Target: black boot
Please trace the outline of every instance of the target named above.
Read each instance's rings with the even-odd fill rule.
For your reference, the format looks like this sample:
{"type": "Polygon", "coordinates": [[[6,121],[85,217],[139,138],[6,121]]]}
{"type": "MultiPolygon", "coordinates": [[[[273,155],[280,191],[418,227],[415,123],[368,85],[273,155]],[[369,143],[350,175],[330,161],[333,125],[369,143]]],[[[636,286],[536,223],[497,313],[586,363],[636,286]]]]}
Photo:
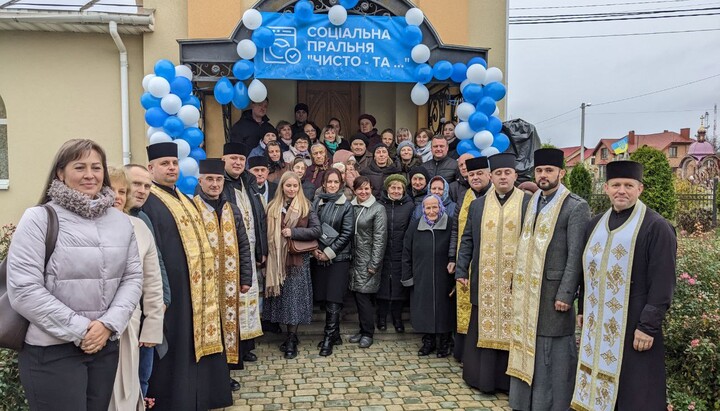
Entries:
{"type": "Polygon", "coordinates": [[[319,356],[328,356],[333,354],[333,345],[342,345],[342,339],[340,335],[340,315],[342,307],[342,304],[328,302],[326,308],[326,325],[324,331],[324,338],[320,345],[320,349],[319,356]]]}
{"type": "Polygon", "coordinates": [[[285,344],[286,347],[284,357],[286,359],[294,359],[297,355],[297,349],[299,342],[297,334],[293,333],[288,333],[288,338],[285,344]]]}
{"type": "Polygon", "coordinates": [[[423,345],[418,352],[418,356],[427,356],[431,353],[435,351],[436,347],[435,336],[434,334],[424,334],[422,338],[423,345]]]}
{"type": "Polygon", "coordinates": [[[403,301],[392,301],[391,304],[391,312],[393,320],[393,324],[396,332],[399,333],[404,333],[405,329],[404,324],[402,320],[402,309],[403,301]]]}
{"type": "Polygon", "coordinates": [[[377,300],[377,315],[376,326],[378,330],[383,331],[387,331],[387,313],[391,302],[387,300],[377,300]]]}
{"type": "Polygon", "coordinates": [[[443,333],[439,335],[439,346],[436,354],[437,358],[443,358],[448,357],[451,353],[450,335],[447,333],[443,333]]]}

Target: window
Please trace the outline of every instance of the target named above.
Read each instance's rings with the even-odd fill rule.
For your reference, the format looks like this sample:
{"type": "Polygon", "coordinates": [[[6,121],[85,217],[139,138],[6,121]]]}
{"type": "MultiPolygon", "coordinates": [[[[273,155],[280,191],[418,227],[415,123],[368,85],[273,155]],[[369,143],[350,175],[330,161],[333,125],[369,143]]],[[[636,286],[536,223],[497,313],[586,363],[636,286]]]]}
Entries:
{"type": "Polygon", "coordinates": [[[598,168],[598,180],[601,181],[605,181],[606,175],[606,166],[604,165],[600,165],[598,168]]]}
{"type": "Polygon", "coordinates": [[[676,146],[670,146],[669,149],[669,157],[672,158],[677,158],[678,156],[678,147],[676,146]]]}
{"type": "Polygon", "coordinates": [[[606,148],[602,148],[601,151],[601,159],[603,160],[607,160],[608,158],[608,149],[606,148]]]}
{"type": "Polygon", "coordinates": [[[591,165],[595,165],[596,158],[593,156],[594,157],[590,157],[590,163],[591,165]]]}
{"type": "Polygon", "coordinates": [[[0,96],[0,190],[4,189],[8,189],[9,183],[9,174],[8,151],[7,122],[7,117],[4,102],[0,96]]]}

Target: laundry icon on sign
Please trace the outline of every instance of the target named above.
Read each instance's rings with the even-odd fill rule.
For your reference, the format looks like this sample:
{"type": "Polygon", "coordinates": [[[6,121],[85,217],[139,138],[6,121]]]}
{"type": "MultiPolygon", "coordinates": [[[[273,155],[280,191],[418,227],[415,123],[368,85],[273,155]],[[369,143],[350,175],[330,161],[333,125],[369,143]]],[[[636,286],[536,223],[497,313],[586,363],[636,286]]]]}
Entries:
{"type": "Polygon", "coordinates": [[[296,64],[301,61],[302,55],[300,51],[297,47],[297,29],[293,27],[275,26],[277,27],[267,27],[275,33],[275,41],[272,46],[263,50],[263,62],[269,64],[296,64]]]}

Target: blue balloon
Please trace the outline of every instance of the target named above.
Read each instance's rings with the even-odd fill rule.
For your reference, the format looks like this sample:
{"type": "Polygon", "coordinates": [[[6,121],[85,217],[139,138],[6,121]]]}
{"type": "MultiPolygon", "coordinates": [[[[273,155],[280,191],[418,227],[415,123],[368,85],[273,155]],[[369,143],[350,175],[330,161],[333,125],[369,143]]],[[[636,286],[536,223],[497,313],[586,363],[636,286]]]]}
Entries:
{"type": "Polygon", "coordinates": [[[246,108],[250,104],[250,100],[248,94],[247,88],[244,83],[240,81],[235,84],[234,88],[234,92],[232,100],[232,103],[237,109],[242,110],[246,108]]]}
{"type": "Polygon", "coordinates": [[[491,116],[494,112],[496,108],[496,104],[494,99],[487,96],[483,96],[478,102],[476,106],[476,110],[483,113],[487,116],[491,116]]]}
{"type": "Polygon", "coordinates": [[[218,81],[215,85],[214,90],[214,95],[216,100],[222,105],[227,104],[231,102],[233,98],[234,92],[232,83],[230,82],[228,78],[223,76],[218,81]]]}
{"type": "Polygon", "coordinates": [[[198,183],[197,177],[192,176],[184,176],[178,179],[176,186],[181,192],[187,195],[194,195],[195,189],[198,183]]]}
{"type": "Polygon", "coordinates": [[[462,93],[464,100],[472,104],[476,104],[483,96],[482,86],[472,83],[464,87],[462,93]]]}
{"type": "Polygon", "coordinates": [[[340,5],[347,9],[351,9],[355,7],[358,4],[359,0],[340,0],[340,5]]]}
{"type": "Polygon", "coordinates": [[[470,115],[468,122],[470,127],[473,131],[478,132],[484,130],[485,126],[487,125],[488,119],[487,115],[479,111],[477,111],[470,115]]]}
{"type": "Polygon", "coordinates": [[[195,148],[199,146],[202,142],[204,138],[204,134],[199,128],[195,127],[189,127],[183,131],[180,137],[184,140],[187,141],[191,148],[195,148]]]}
{"type": "Polygon", "coordinates": [[[445,60],[437,61],[433,67],[433,76],[437,79],[443,81],[449,79],[453,72],[453,66],[449,61],[445,60]]]}
{"type": "Polygon", "coordinates": [[[171,93],[177,95],[181,100],[187,98],[191,94],[192,90],[192,82],[185,77],[180,76],[175,78],[170,84],[171,88],[171,93]]]}
{"type": "Polygon", "coordinates": [[[140,101],[143,108],[147,110],[153,107],[160,107],[160,105],[161,99],[153,96],[149,92],[145,92],[141,97],[140,101]]]}
{"type": "Polygon", "coordinates": [[[200,109],[201,103],[200,105],[200,101],[196,96],[192,95],[191,95],[186,98],[182,100],[183,105],[190,105],[194,106],[199,109],[200,109]]]}
{"type": "Polygon", "coordinates": [[[494,140],[491,146],[497,148],[501,153],[506,151],[510,145],[510,141],[508,137],[504,134],[502,133],[498,133],[500,134],[495,135],[494,140]]]}
{"type": "Polygon", "coordinates": [[[267,48],[273,45],[275,38],[275,33],[267,27],[260,27],[253,32],[252,36],[252,40],[258,48],[267,48]]]}
{"type": "Polygon", "coordinates": [[[451,77],[452,80],[457,83],[462,83],[467,77],[466,73],[467,71],[467,65],[463,63],[457,63],[453,64],[453,71],[451,77]]]}
{"type": "Polygon", "coordinates": [[[177,137],[182,134],[185,127],[184,123],[178,117],[174,116],[168,116],[165,120],[162,126],[165,132],[172,137],[177,137]]]}
{"type": "Polygon", "coordinates": [[[161,107],[151,107],[146,111],[145,116],[145,120],[147,124],[153,127],[163,127],[164,121],[168,118],[168,114],[163,111],[161,107]]]}
{"type": "Polygon", "coordinates": [[[476,150],[472,150],[465,153],[466,154],[473,156],[473,158],[477,158],[482,156],[480,152],[481,151],[476,150]]]}
{"type": "Polygon", "coordinates": [[[491,97],[495,101],[500,101],[505,97],[506,93],[506,87],[501,83],[497,82],[493,82],[484,86],[484,95],[491,97]]]}
{"type": "Polygon", "coordinates": [[[470,151],[474,151],[478,149],[474,145],[473,139],[467,139],[459,142],[456,148],[458,154],[461,155],[466,153],[470,151]]]}
{"type": "Polygon", "coordinates": [[[194,147],[196,148],[192,148],[190,153],[189,156],[199,162],[199,161],[207,159],[207,155],[204,149],[203,149],[199,147],[194,147]]]}
{"type": "Polygon", "coordinates": [[[416,26],[408,26],[404,29],[404,33],[403,40],[407,46],[413,47],[421,43],[422,39],[422,32],[420,28],[416,26]]]}
{"type": "Polygon", "coordinates": [[[313,5],[308,1],[298,1],[295,6],[294,13],[295,11],[295,17],[296,21],[302,24],[308,23],[312,19],[313,15],[313,5]]]}
{"type": "Polygon", "coordinates": [[[425,63],[418,65],[415,70],[415,77],[416,81],[422,84],[425,84],[431,81],[433,77],[433,71],[432,67],[425,63]]]}
{"type": "Polygon", "coordinates": [[[154,67],[154,71],[157,76],[162,77],[166,79],[170,82],[175,78],[175,68],[174,64],[170,61],[166,59],[162,59],[157,61],[154,67]]]}
{"type": "Polygon", "coordinates": [[[480,64],[486,68],[487,68],[487,63],[484,58],[478,56],[470,59],[467,65],[469,67],[474,64],[480,64]]]}
{"type": "Polygon", "coordinates": [[[233,75],[239,80],[245,80],[249,79],[253,75],[255,67],[253,62],[248,60],[241,59],[234,64],[232,68],[233,75]]]}
{"type": "Polygon", "coordinates": [[[494,116],[490,116],[488,122],[485,129],[489,131],[494,135],[498,134],[501,131],[502,127],[502,121],[498,118],[494,116]]]}

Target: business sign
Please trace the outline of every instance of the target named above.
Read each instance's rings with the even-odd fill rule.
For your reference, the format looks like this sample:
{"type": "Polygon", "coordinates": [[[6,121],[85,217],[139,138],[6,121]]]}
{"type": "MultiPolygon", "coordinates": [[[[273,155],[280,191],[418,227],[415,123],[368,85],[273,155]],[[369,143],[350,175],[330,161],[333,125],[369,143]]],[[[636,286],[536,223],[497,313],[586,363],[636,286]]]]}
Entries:
{"type": "Polygon", "coordinates": [[[258,51],[255,61],[255,78],[262,79],[391,82],[402,82],[415,83],[415,70],[417,65],[410,57],[412,46],[403,41],[404,31],[407,26],[404,17],[376,16],[348,16],[347,21],[340,27],[332,25],[326,14],[315,14],[308,23],[299,27],[292,13],[282,13],[262,12],[263,25],[274,32],[275,40],[272,46],[258,51]]]}

